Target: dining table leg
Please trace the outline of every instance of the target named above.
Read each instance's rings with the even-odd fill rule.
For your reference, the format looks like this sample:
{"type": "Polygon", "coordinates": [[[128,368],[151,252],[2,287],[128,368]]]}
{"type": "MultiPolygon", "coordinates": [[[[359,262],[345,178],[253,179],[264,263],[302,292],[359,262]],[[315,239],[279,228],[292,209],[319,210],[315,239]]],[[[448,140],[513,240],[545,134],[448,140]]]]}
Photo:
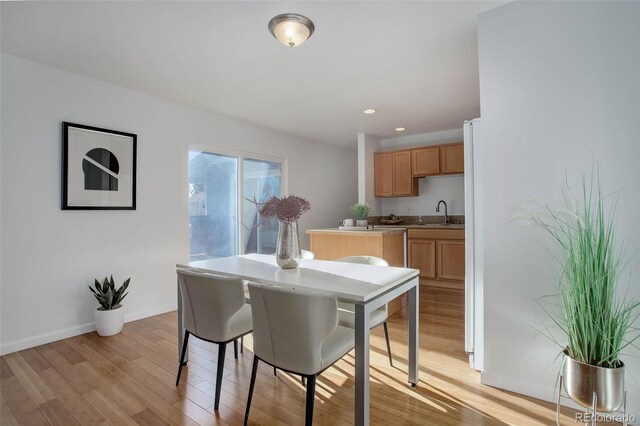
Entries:
{"type": "Polygon", "coordinates": [[[408,356],[409,366],[409,375],[408,380],[414,388],[416,387],[419,380],[419,347],[418,343],[419,327],[419,283],[418,278],[414,278],[415,284],[408,292],[409,318],[409,352],[408,356]]]}
{"type": "Polygon", "coordinates": [[[366,304],[355,304],[355,377],[356,381],[355,392],[355,426],[365,426],[369,424],[369,395],[370,391],[369,374],[370,329],[370,307],[366,304]]]}

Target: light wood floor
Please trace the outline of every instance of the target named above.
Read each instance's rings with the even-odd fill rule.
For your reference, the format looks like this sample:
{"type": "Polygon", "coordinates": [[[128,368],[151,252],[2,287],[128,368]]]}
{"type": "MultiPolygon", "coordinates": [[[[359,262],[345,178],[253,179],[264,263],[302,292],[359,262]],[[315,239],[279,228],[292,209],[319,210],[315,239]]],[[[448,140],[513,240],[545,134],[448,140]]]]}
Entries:
{"type": "MultiPolygon", "coordinates": [[[[251,368],[251,338],[245,339],[245,352],[235,362],[232,349],[228,350],[219,413],[212,411],[217,354],[215,346],[192,338],[190,345],[190,360],[179,387],[174,387],[177,364],[176,311],[126,324],[121,334],[106,339],[91,333],[0,357],[1,425],[75,424],[206,425],[242,425],[251,368]]],[[[390,318],[389,326],[395,365],[389,366],[381,327],[372,331],[371,376],[371,423],[381,425],[528,425],[551,424],[555,422],[554,405],[480,385],[479,373],[470,370],[464,348],[463,294],[460,290],[426,287],[421,288],[420,339],[420,384],[415,390],[407,384],[406,351],[406,311],[401,312],[390,318]]],[[[280,372],[275,378],[270,367],[263,364],[259,370],[249,424],[274,425],[300,425],[304,423],[304,390],[298,378],[280,372]]],[[[315,403],[315,423],[319,425],[353,424],[354,378],[354,358],[351,352],[319,378],[315,403]]],[[[575,424],[572,411],[563,413],[563,424],[575,424]]]]}

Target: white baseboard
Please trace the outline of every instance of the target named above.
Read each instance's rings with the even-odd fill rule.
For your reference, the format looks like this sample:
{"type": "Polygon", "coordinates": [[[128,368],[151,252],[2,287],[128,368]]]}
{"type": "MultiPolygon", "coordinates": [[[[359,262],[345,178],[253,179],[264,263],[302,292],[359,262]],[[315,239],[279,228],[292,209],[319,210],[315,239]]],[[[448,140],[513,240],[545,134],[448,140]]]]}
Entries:
{"type": "Polygon", "coordinates": [[[161,306],[138,312],[125,315],[125,323],[157,315],[176,310],[178,306],[172,305],[167,305],[165,306],[161,306]]]}
{"type": "MultiPolygon", "coordinates": [[[[555,404],[557,395],[556,392],[557,388],[551,390],[547,387],[536,383],[515,381],[513,378],[496,375],[483,371],[481,374],[481,384],[505,390],[550,402],[555,404]]],[[[634,418],[628,423],[631,425],[640,425],[640,412],[638,412],[639,407],[633,405],[632,401],[628,398],[627,402],[628,406],[628,413],[634,418]]],[[[561,405],[567,407],[580,411],[584,411],[584,408],[570,400],[563,391],[563,398],[561,398],[561,405]]]]}
{"type": "MultiPolygon", "coordinates": [[[[92,322],[60,330],[10,342],[0,345],[0,355],[4,355],[33,347],[45,344],[94,331],[95,331],[95,324],[92,322]]],[[[125,323],[176,310],[176,306],[172,305],[167,305],[146,310],[125,315],[125,323]]]]}
{"type": "Polygon", "coordinates": [[[493,374],[485,370],[481,374],[481,384],[525,395],[545,401],[550,402],[554,402],[555,389],[551,389],[543,385],[537,383],[527,382],[522,383],[516,380],[512,377],[506,377],[499,375],[493,374]]]}
{"type": "Polygon", "coordinates": [[[47,333],[28,338],[6,343],[0,346],[0,355],[4,355],[22,350],[41,345],[63,339],[93,331],[96,329],[94,323],[89,323],[49,333],[47,333]]]}

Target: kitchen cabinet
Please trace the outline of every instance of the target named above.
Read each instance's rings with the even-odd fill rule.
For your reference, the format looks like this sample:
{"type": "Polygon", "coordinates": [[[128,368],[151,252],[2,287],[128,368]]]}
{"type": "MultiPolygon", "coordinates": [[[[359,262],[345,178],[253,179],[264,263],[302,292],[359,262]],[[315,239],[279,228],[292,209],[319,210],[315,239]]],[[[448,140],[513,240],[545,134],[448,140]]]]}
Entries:
{"type": "Polygon", "coordinates": [[[440,147],[430,147],[426,148],[415,149],[411,151],[412,163],[412,173],[414,177],[423,177],[431,175],[436,175],[440,174],[440,147]]]}
{"type": "Polygon", "coordinates": [[[417,183],[412,175],[411,158],[411,151],[407,150],[384,153],[374,153],[374,179],[375,197],[417,196],[417,183]]]}
{"type": "Polygon", "coordinates": [[[453,144],[453,145],[440,146],[440,169],[442,174],[453,174],[464,173],[464,151],[463,144],[453,144]]]}
{"type": "Polygon", "coordinates": [[[408,253],[409,267],[420,269],[420,277],[432,280],[462,284],[465,278],[465,252],[464,229],[432,228],[428,229],[408,229],[408,253]]]}
{"type": "Polygon", "coordinates": [[[414,179],[412,174],[411,161],[411,151],[406,151],[400,152],[393,153],[393,196],[408,196],[417,195],[417,184],[414,186],[414,179]]]}
{"type": "Polygon", "coordinates": [[[438,260],[437,267],[437,277],[441,279],[445,279],[463,281],[465,277],[465,246],[464,241],[437,241],[436,246],[437,247],[436,256],[438,260]]]}
{"type": "Polygon", "coordinates": [[[408,245],[408,250],[409,266],[420,270],[419,277],[430,278],[436,278],[436,241],[420,241],[422,240],[415,241],[409,240],[408,245]]]}
{"type": "Polygon", "coordinates": [[[375,197],[384,197],[393,196],[393,160],[392,153],[376,153],[374,156],[374,177],[375,197]]]}
{"type": "Polygon", "coordinates": [[[464,173],[464,150],[463,143],[452,144],[374,153],[374,188],[376,197],[395,197],[418,196],[418,178],[439,175],[464,173]]]}

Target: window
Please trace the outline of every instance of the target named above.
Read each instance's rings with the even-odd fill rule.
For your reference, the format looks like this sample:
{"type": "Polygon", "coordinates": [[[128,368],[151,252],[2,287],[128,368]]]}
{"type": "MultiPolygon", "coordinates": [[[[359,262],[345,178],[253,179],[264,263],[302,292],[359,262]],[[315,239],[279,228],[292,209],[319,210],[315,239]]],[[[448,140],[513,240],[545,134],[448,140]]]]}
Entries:
{"type": "Polygon", "coordinates": [[[275,253],[278,225],[276,220],[261,218],[255,204],[251,201],[263,202],[272,196],[281,196],[284,192],[283,184],[284,160],[269,158],[240,153],[231,155],[192,149],[189,153],[189,217],[190,259],[195,260],[249,253],[275,253]]]}

